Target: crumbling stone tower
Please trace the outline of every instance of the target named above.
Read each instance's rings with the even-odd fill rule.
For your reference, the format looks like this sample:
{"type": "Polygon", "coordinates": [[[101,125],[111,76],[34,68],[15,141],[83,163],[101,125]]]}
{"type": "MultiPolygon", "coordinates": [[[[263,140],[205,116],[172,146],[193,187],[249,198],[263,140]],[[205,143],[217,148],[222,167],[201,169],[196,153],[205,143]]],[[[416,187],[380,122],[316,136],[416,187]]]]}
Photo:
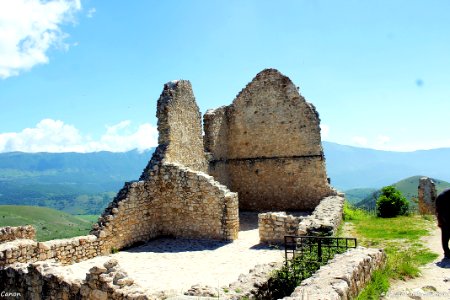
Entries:
{"type": "Polygon", "coordinates": [[[323,198],[337,193],[328,184],[320,135],[319,116],[313,105],[306,102],[290,79],[274,69],[266,69],[259,73],[237,96],[231,105],[207,111],[204,116],[205,150],[210,154],[209,171],[214,177],[239,195],[239,208],[258,211],[277,210],[313,210],[323,198]]]}
{"type": "Polygon", "coordinates": [[[433,180],[427,177],[423,177],[419,179],[418,194],[418,205],[420,214],[435,214],[435,202],[437,195],[435,184],[433,180]]]}
{"type": "Polygon", "coordinates": [[[227,187],[219,183],[206,173],[207,167],[203,146],[201,120],[201,116],[189,81],[182,80],[166,83],[157,104],[157,110],[159,137],[159,144],[138,182],[128,182],[108,206],[91,233],[103,240],[105,250],[112,248],[120,249],[138,242],[144,242],[159,236],[166,236],[228,240],[236,239],[239,228],[238,205],[237,194],[229,191],[227,187]]]}

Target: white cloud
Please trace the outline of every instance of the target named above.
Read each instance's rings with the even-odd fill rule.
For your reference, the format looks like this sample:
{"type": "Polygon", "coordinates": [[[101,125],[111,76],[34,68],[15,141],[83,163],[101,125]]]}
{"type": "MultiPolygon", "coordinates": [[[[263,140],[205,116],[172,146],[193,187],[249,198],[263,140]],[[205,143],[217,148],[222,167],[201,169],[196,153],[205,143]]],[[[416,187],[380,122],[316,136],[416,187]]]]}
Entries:
{"type": "Polygon", "coordinates": [[[74,21],[73,17],[76,12],[81,10],[81,5],[80,0],[52,0],[48,1],[38,0],[0,0],[0,78],[6,78],[17,75],[22,71],[31,69],[34,65],[48,63],[47,51],[52,47],[59,47],[67,50],[68,45],[63,42],[68,35],[61,30],[60,26],[64,23],[74,21]]]}
{"type": "Polygon", "coordinates": [[[86,135],[84,135],[75,127],[58,120],[44,119],[38,123],[35,127],[25,129],[20,132],[6,133],[0,134],[0,152],[22,151],[23,152],[87,152],[104,151],[121,152],[136,149],[140,151],[157,146],[157,141],[158,135],[157,128],[147,123],[139,125],[137,129],[133,130],[130,121],[123,121],[112,126],[108,126],[105,133],[101,136],[99,140],[93,140],[86,135]]]}
{"type": "Polygon", "coordinates": [[[368,139],[365,137],[359,136],[356,136],[352,137],[352,142],[358,146],[362,146],[364,147],[368,146],[368,139]]]}
{"type": "Polygon", "coordinates": [[[90,9],[89,9],[86,15],[88,18],[92,18],[96,12],[96,8],[92,8],[90,9]]]}
{"type": "Polygon", "coordinates": [[[321,131],[321,137],[322,139],[326,139],[329,138],[330,127],[326,124],[322,124],[320,125],[321,131]]]}

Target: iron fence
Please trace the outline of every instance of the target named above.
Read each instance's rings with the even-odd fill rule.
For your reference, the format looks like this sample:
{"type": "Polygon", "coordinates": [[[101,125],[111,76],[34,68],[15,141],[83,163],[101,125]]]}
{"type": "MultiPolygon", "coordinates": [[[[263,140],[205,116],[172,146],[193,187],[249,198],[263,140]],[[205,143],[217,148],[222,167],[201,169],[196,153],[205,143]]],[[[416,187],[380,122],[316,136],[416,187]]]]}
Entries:
{"type": "Polygon", "coordinates": [[[286,265],[289,260],[292,260],[298,257],[305,261],[318,262],[326,261],[331,258],[337,253],[342,253],[346,251],[350,248],[357,248],[357,239],[355,238],[320,237],[316,236],[284,236],[285,257],[286,265]]]}

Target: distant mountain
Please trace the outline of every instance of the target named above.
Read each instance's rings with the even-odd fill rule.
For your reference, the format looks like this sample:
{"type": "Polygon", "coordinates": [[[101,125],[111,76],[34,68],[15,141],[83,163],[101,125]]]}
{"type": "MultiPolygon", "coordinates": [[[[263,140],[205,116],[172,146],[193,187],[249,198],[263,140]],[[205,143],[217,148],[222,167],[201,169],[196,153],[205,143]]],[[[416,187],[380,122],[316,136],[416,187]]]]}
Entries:
{"type": "MultiPolygon", "coordinates": [[[[152,155],[153,149],[141,153],[137,151],[119,153],[106,152],[84,153],[22,153],[18,152],[0,153],[0,204],[27,205],[33,205],[50,207],[74,214],[99,214],[112,199],[125,181],[137,180],[152,155]]],[[[367,188],[378,189],[407,177],[419,174],[450,181],[450,148],[410,152],[393,152],[353,147],[323,141],[328,176],[331,178],[331,184],[341,190],[360,189],[352,192],[346,191],[354,202],[362,200],[367,188]]]]}
{"type": "MultiPolygon", "coordinates": [[[[412,176],[391,184],[397,188],[410,202],[413,207],[417,204],[412,200],[418,198],[418,193],[419,179],[424,176],[412,176]]],[[[355,204],[358,207],[369,209],[374,209],[376,205],[376,201],[381,191],[379,189],[367,195],[362,201],[355,204]]],[[[437,194],[441,192],[446,188],[450,188],[450,183],[439,179],[432,178],[436,185],[437,194]]]]}
{"type": "Polygon", "coordinates": [[[33,205],[50,207],[74,214],[99,214],[115,195],[118,190],[122,187],[124,182],[138,179],[151,156],[153,149],[145,152],[131,151],[123,153],[102,152],[88,153],[22,153],[18,152],[0,153],[0,204],[33,205]]]}
{"type": "Polygon", "coordinates": [[[61,211],[59,211],[49,208],[29,206],[0,205],[0,227],[5,226],[10,226],[33,225],[36,229],[37,233],[36,237],[38,241],[44,241],[54,239],[65,238],[83,235],[86,235],[91,229],[93,222],[92,217],[88,220],[76,217],[61,211]]]}
{"type": "Polygon", "coordinates": [[[356,188],[379,188],[408,177],[419,174],[448,181],[450,181],[450,148],[435,149],[410,152],[398,152],[384,151],[347,146],[329,142],[323,142],[323,146],[325,155],[328,175],[331,179],[331,184],[339,189],[344,190],[356,188]]]}
{"type": "Polygon", "coordinates": [[[363,200],[373,193],[377,191],[377,189],[373,188],[357,188],[355,189],[345,190],[345,197],[348,202],[352,204],[355,204],[363,200]]]}

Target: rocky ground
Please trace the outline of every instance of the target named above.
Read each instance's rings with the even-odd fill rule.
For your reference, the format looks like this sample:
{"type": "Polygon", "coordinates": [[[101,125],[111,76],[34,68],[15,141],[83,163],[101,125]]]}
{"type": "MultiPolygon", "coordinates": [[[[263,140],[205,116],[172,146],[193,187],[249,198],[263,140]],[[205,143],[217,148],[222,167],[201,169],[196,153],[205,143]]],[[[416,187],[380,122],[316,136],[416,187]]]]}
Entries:
{"type": "Polygon", "coordinates": [[[406,281],[397,281],[392,283],[389,291],[383,299],[393,299],[397,300],[410,299],[420,300],[421,299],[450,299],[450,260],[444,260],[443,257],[440,238],[440,230],[436,227],[432,231],[430,236],[426,237],[426,245],[434,252],[440,254],[436,260],[426,265],[421,269],[422,273],[420,277],[406,281]]]}

